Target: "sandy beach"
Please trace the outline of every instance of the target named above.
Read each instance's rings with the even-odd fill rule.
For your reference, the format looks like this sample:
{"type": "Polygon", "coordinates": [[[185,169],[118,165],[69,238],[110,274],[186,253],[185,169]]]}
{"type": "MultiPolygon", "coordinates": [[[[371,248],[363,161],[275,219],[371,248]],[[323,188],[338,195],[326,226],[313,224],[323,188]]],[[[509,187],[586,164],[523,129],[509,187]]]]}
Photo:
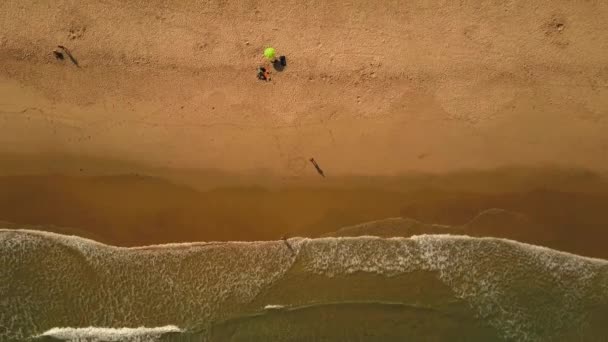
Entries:
{"type": "Polygon", "coordinates": [[[608,46],[605,40],[607,5],[600,2],[536,2],[514,1],[453,4],[449,2],[371,3],[301,2],[151,1],[89,1],[76,3],[61,1],[51,4],[6,1],[1,4],[0,67],[0,152],[20,155],[57,154],[144,163],[162,167],[212,169],[243,173],[266,169],[285,177],[303,177],[313,173],[307,159],[314,156],[329,174],[396,174],[410,170],[443,172],[465,168],[485,168],[516,164],[556,163],[578,168],[608,169],[607,109],[608,105],[608,46]],[[255,70],[262,61],[262,49],[270,44],[288,58],[288,66],[266,83],[256,80],[255,70]],[[59,45],[67,47],[78,63],[56,59],[52,52],[59,45]]]}
{"type": "Polygon", "coordinates": [[[315,236],[366,221],[403,216],[429,223],[463,224],[491,206],[534,216],[537,223],[570,233],[563,225],[589,224],[594,234],[605,234],[599,208],[607,193],[604,179],[608,165],[608,44],[606,40],[608,5],[599,3],[509,1],[457,4],[448,2],[372,3],[300,2],[90,1],[47,4],[6,1],[0,4],[0,163],[1,185],[0,219],[15,223],[67,227],[118,245],[197,240],[274,239],[295,234],[315,236]],[[271,45],[289,61],[283,72],[273,71],[270,83],[255,79],[255,68],[263,62],[262,49],[271,45]],[[314,156],[328,177],[322,179],[308,160],[314,156]],[[69,51],[60,60],[52,53],[60,45],[69,51]],[[568,213],[568,220],[556,219],[554,212],[568,213]]]}

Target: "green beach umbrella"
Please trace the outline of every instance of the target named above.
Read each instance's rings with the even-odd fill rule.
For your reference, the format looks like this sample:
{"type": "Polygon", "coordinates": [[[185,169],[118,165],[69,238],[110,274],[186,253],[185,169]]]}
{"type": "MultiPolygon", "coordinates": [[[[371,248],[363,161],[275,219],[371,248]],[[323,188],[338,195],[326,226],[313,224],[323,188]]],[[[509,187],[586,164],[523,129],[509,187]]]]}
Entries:
{"type": "Polygon", "coordinates": [[[264,55],[268,60],[274,59],[275,55],[276,52],[274,48],[270,47],[269,47],[264,50],[264,55]]]}

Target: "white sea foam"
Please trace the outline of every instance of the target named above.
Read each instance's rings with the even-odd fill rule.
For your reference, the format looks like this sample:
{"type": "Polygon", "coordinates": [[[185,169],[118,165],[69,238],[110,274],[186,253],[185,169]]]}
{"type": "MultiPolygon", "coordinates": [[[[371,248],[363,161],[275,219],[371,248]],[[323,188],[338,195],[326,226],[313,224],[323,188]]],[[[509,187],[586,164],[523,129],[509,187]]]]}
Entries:
{"type": "Polygon", "coordinates": [[[50,337],[67,341],[90,342],[106,341],[111,342],[117,341],[140,342],[150,342],[157,341],[163,334],[170,333],[178,333],[183,331],[175,325],[167,325],[167,326],[147,328],[149,327],[127,328],[126,327],[120,328],[91,327],[79,328],[53,328],[33,338],[50,337]]]}
{"type": "Polygon", "coordinates": [[[280,310],[285,308],[285,306],[283,305],[269,304],[264,307],[264,310],[280,310]]]}
{"type": "Polygon", "coordinates": [[[0,230],[0,279],[13,279],[26,272],[31,283],[18,288],[17,292],[0,282],[0,306],[0,326],[4,326],[12,339],[25,339],[27,330],[41,325],[43,319],[60,315],[63,325],[70,326],[76,323],[72,317],[80,314],[95,318],[95,325],[111,326],[119,322],[145,323],[148,317],[154,317],[156,322],[184,326],[206,324],[222,318],[241,305],[250,302],[263,289],[281,277],[295,261],[299,245],[298,241],[290,241],[293,252],[286,247],[283,241],[275,241],[244,243],[190,243],[128,248],[110,246],[78,237],[28,230],[0,230]],[[28,268],[27,272],[22,269],[27,265],[36,265],[36,269],[28,268]],[[30,312],[38,312],[36,317],[30,316],[30,312]],[[184,307],[175,303],[187,303],[184,307]]]}
{"type": "Polygon", "coordinates": [[[457,296],[467,301],[478,315],[500,331],[504,338],[526,341],[538,340],[553,334],[559,334],[561,330],[576,324],[584,316],[584,311],[599,298],[606,302],[608,293],[598,293],[593,280],[599,275],[608,272],[608,260],[588,258],[504,239],[446,235],[418,235],[408,239],[400,238],[381,239],[376,237],[332,238],[308,240],[302,258],[306,258],[308,271],[329,276],[359,272],[369,272],[391,276],[418,270],[437,272],[439,279],[452,288],[457,296]],[[552,295],[550,303],[542,302],[545,295],[552,295]],[[538,295],[539,290],[544,296],[538,295]]]}

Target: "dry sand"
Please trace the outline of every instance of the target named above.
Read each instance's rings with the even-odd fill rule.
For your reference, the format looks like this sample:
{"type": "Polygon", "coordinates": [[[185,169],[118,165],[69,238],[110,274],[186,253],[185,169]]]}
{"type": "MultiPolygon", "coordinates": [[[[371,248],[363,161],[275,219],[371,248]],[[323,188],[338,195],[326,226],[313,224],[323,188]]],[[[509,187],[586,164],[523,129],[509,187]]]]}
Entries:
{"type": "Polygon", "coordinates": [[[0,148],[2,152],[55,152],[148,162],[157,165],[243,171],[266,168],[293,176],[311,172],[306,160],[313,155],[331,175],[349,173],[385,174],[415,169],[440,171],[521,163],[557,162],[572,166],[608,169],[608,38],[608,4],[602,1],[531,1],[412,2],[242,1],[86,1],[28,2],[8,0],[0,3],[0,99],[1,123],[0,148]],[[260,83],[254,76],[264,46],[271,45],[288,57],[289,66],[269,83],[260,83]],[[51,52],[58,45],[67,46],[79,62],[79,69],[67,61],[56,61],[51,52]]]}
{"type": "Polygon", "coordinates": [[[549,214],[555,210],[571,214],[566,231],[591,214],[594,234],[602,234],[605,220],[598,213],[607,189],[602,178],[608,167],[608,2],[598,1],[384,1],[380,2],[290,1],[84,1],[28,2],[8,0],[0,3],[0,172],[10,177],[1,179],[0,219],[22,223],[63,225],[78,228],[103,240],[126,245],[172,240],[263,239],[298,233],[316,235],[364,221],[400,215],[461,225],[491,203],[519,212],[534,213],[537,201],[549,201],[536,219],[546,226],[559,221],[549,214]],[[288,67],[265,84],[254,78],[263,47],[271,45],[288,58],[288,67]],[[550,164],[591,171],[579,173],[561,169],[550,177],[526,168],[550,164]],[[483,178],[479,172],[457,173],[440,182],[424,173],[449,174],[463,169],[480,170],[502,167],[483,178]],[[68,48],[79,64],[55,59],[51,51],[59,44],[68,48]],[[307,160],[314,156],[329,178],[321,179],[307,160]],[[262,189],[241,188],[250,185],[279,188],[269,193],[262,189]],[[425,187],[449,192],[425,196],[425,187]],[[405,172],[418,172],[414,179],[400,176],[405,172]],[[150,175],[158,178],[118,175],[122,174],[150,175]],[[593,190],[595,197],[576,194],[593,190]],[[174,186],[165,179],[193,187],[174,186]]]}

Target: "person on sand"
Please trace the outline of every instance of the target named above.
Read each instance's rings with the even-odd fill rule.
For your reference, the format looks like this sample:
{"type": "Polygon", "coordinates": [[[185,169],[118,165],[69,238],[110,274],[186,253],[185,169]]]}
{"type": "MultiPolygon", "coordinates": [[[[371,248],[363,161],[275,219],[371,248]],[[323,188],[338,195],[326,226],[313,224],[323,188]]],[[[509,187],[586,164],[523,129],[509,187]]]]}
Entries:
{"type": "Polygon", "coordinates": [[[271,81],[270,75],[270,72],[264,67],[263,66],[259,66],[257,70],[257,76],[259,80],[271,81]]]}

